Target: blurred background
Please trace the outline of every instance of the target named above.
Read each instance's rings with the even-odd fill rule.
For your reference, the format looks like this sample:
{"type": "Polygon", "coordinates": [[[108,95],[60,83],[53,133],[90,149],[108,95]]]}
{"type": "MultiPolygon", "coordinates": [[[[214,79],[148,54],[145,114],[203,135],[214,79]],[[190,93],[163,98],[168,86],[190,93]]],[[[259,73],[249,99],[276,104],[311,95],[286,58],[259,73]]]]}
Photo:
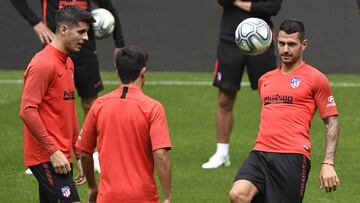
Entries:
{"type": "MultiPolygon", "coordinates": [[[[113,0],[121,20],[126,45],[135,44],[147,49],[150,55],[149,68],[156,71],[182,71],[213,72],[215,60],[220,18],[222,10],[215,0],[185,0],[181,1],[169,0],[146,1],[142,0],[113,0]]],[[[305,53],[305,60],[325,73],[333,73],[360,74],[359,64],[360,48],[360,18],[355,0],[318,0],[314,1],[308,0],[284,0],[280,12],[273,20],[275,25],[273,30],[276,32],[281,21],[287,18],[295,18],[304,21],[310,43],[309,49],[305,53]]],[[[38,38],[32,28],[18,13],[9,1],[3,1],[0,8],[1,46],[0,51],[1,69],[24,69],[31,58],[41,47],[38,38]]],[[[97,41],[98,52],[101,70],[113,70],[112,58],[114,45],[112,37],[97,41]]],[[[40,0],[27,0],[37,13],[40,13],[40,0]]]]}

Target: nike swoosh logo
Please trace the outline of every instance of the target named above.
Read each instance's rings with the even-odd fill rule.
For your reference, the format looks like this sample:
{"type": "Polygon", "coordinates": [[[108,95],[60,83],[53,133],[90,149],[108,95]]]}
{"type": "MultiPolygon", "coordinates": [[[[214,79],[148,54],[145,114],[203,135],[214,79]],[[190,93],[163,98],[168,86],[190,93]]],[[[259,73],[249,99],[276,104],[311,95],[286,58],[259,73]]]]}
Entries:
{"type": "Polygon", "coordinates": [[[58,77],[62,77],[64,75],[62,73],[58,73],[58,77]]]}

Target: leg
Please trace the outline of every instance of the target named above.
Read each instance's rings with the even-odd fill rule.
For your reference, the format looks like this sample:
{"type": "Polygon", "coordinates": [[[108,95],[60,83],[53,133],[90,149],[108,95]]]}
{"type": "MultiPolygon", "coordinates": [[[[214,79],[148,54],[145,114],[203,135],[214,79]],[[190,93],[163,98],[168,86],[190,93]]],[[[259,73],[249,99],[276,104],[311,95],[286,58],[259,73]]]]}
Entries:
{"type": "Polygon", "coordinates": [[[254,184],[247,180],[237,180],[233,185],[232,189],[231,189],[229,194],[230,200],[233,203],[250,203],[251,201],[258,192],[258,190],[256,186],[254,184]]]}
{"type": "Polygon", "coordinates": [[[39,202],[42,203],[54,203],[58,202],[58,201],[57,197],[46,190],[47,189],[43,187],[45,186],[41,186],[43,185],[39,183],[39,202]]]}
{"type": "Polygon", "coordinates": [[[237,92],[240,88],[241,79],[244,70],[245,56],[238,48],[235,43],[220,40],[218,47],[218,58],[215,69],[215,76],[213,85],[219,88],[219,92],[217,100],[216,115],[216,130],[217,146],[216,153],[210,158],[208,162],[202,165],[202,168],[208,169],[213,168],[217,168],[221,166],[230,166],[229,146],[229,142],[233,124],[233,108],[237,92]]]}
{"type": "Polygon", "coordinates": [[[101,80],[98,61],[96,55],[85,56],[77,55],[71,55],[74,63],[75,68],[74,77],[75,84],[78,94],[81,99],[81,104],[84,110],[85,115],[84,118],[85,118],[88,111],[93,103],[97,97],[98,93],[103,89],[103,85],[101,80]]]}
{"type": "Polygon", "coordinates": [[[226,143],[228,144],[230,140],[230,137],[233,125],[233,108],[236,97],[236,92],[231,92],[220,90],[219,89],[218,101],[216,113],[216,124],[217,142],[220,143],[226,143]]]}
{"type": "MultiPolygon", "coordinates": [[[[76,189],[74,180],[73,179],[72,171],[67,174],[61,174],[55,173],[54,169],[50,161],[34,166],[30,166],[30,168],[39,183],[39,197],[41,203],[52,203],[60,201],[61,202],[78,202],[80,201],[78,193],[76,189]]],[[[72,169],[72,164],[71,167],[72,169]]]]}
{"type": "Polygon", "coordinates": [[[264,165],[264,162],[261,157],[260,153],[256,151],[252,151],[242,164],[237,173],[235,179],[235,181],[230,191],[229,196],[231,202],[239,203],[252,202],[252,203],[265,202],[263,198],[264,188],[267,183],[265,181],[264,171],[267,171],[266,165],[264,165]]]}
{"type": "Polygon", "coordinates": [[[269,170],[265,172],[266,185],[265,186],[265,195],[266,202],[271,203],[287,202],[296,203],[301,203],[303,199],[307,180],[310,168],[310,160],[303,155],[299,154],[276,153],[272,153],[264,153],[264,156],[268,164],[269,170]]]}

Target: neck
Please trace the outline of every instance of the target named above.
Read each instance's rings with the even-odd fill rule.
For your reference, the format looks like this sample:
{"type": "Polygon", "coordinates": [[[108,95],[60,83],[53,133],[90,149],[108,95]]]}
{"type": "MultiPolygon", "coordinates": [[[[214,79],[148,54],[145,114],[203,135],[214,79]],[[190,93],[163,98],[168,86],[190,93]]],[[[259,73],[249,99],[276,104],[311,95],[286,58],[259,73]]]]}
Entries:
{"type": "Polygon", "coordinates": [[[293,64],[289,65],[282,63],[281,66],[281,71],[286,74],[291,72],[293,71],[302,65],[304,62],[301,57],[298,61],[293,64]]]}
{"type": "Polygon", "coordinates": [[[69,54],[69,52],[65,47],[63,42],[57,37],[55,37],[51,43],[51,45],[55,47],[57,49],[65,53],[69,54]]]}
{"type": "Polygon", "coordinates": [[[123,84],[123,86],[136,87],[140,89],[142,89],[143,84],[142,81],[141,82],[139,78],[133,82],[127,84],[123,84]]]}

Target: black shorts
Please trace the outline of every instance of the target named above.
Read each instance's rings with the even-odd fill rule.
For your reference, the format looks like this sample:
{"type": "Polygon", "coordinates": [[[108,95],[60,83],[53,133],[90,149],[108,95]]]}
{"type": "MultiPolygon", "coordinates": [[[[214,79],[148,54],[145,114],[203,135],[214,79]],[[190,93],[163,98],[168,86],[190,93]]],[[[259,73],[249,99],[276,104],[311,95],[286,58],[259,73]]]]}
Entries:
{"type": "Polygon", "coordinates": [[[231,42],[220,39],[218,46],[217,53],[217,60],[215,68],[214,78],[213,85],[217,87],[222,90],[233,92],[239,91],[243,73],[246,66],[252,90],[253,89],[257,89],[258,85],[258,81],[261,76],[265,73],[276,68],[276,60],[274,44],[272,43],[268,50],[262,54],[256,56],[252,56],[248,55],[243,52],[236,46],[235,42],[231,42]]]}
{"type": "Polygon", "coordinates": [[[256,151],[252,151],[239,169],[235,178],[235,181],[243,179],[247,180],[254,184],[259,191],[255,196],[251,202],[256,203],[264,202],[269,203],[301,203],[303,199],[307,180],[311,165],[310,164],[310,160],[305,156],[301,154],[277,153],[272,153],[256,151]]]}
{"type": "Polygon", "coordinates": [[[75,55],[71,55],[75,68],[74,71],[74,75],[75,85],[79,96],[83,98],[85,98],[96,97],[98,93],[102,90],[103,90],[103,86],[100,75],[99,67],[99,63],[96,55],[92,55],[85,56],[75,55]]]}
{"type": "MultiPolygon", "coordinates": [[[[33,174],[36,178],[39,184],[39,195],[40,203],[51,203],[60,201],[61,202],[76,202],[80,201],[80,199],[73,179],[73,175],[72,171],[67,174],[61,174],[55,173],[54,169],[51,162],[46,162],[41,164],[32,166],[29,167],[33,174]]],[[[71,166],[72,169],[72,163],[71,166]]]]}

